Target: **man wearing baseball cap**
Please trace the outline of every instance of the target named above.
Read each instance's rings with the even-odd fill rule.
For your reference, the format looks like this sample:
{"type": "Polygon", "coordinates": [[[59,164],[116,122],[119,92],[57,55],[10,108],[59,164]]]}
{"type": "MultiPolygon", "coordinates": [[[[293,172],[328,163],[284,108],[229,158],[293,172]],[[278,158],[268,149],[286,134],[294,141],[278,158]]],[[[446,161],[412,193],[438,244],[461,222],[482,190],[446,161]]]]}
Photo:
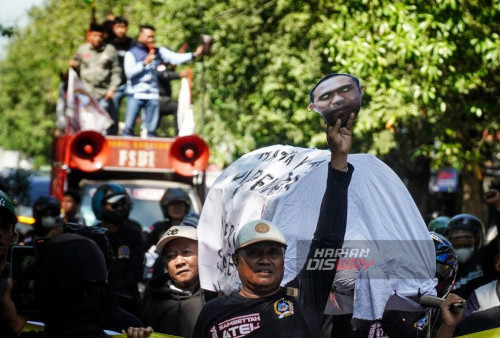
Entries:
{"type": "Polygon", "coordinates": [[[26,322],[24,318],[17,314],[16,308],[10,297],[12,287],[11,272],[11,265],[7,261],[9,248],[17,241],[17,234],[15,231],[15,226],[17,222],[17,218],[13,203],[7,194],[0,190],[0,337],[14,337],[20,334],[26,322]]]}
{"type": "Polygon", "coordinates": [[[200,289],[198,269],[198,240],[196,228],[192,226],[193,217],[181,221],[180,225],[170,227],[163,235],[157,243],[156,250],[163,262],[167,272],[154,277],[148,285],[146,293],[146,301],[142,314],[142,318],[145,324],[150,326],[157,332],[186,337],[191,337],[199,313],[209,297],[213,296],[212,293],[200,289]]]}
{"type": "Polygon", "coordinates": [[[353,111],[346,122],[345,127],[341,127],[341,119],[334,120],[327,128],[327,139],[331,152],[331,159],[328,171],[327,186],[324,194],[317,225],[305,265],[296,277],[284,288],[280,287],[284,274],[284,260],[287,242],[277,226],[267,220],[254,220],[244,225],[237,234],[235,241],[235,252],[232,258],[242,284],[240,291],[227,296],[219,297],[207,303],[202,310],[197,321],[193,337],[239,337],[243,336],[262,337],[319,337],[322,317],[336,271],[334,266],[323,269],[307,269],[308,261],[320,257],[322,252],[334,250],[342,247],[346,227],[347,211],[347,191],[354,168],[346,162],[351,143],[351,129],[355,115],[353,111]]]}

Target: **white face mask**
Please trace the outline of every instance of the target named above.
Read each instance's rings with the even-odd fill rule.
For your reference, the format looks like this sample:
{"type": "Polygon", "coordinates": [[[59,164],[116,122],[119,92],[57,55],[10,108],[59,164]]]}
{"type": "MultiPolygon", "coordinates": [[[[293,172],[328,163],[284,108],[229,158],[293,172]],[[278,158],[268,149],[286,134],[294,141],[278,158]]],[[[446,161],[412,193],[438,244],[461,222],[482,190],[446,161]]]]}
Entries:
{"type": "Polygon", "coordinates": [[[460,263],[464,263],[468,260],[469,260],[472,255],[474,252],[474,247],[469,247],[471,248],[460,248],[455,250],[457,255],[458,262],[460,263]]]}
{"type": "Polygon", "coordinates": [[[56,217],[48,216],[44,217],[42,217],[41,221],[41,225],[46,228],[51,228],[55,226],[56,224],[56,217]]]}

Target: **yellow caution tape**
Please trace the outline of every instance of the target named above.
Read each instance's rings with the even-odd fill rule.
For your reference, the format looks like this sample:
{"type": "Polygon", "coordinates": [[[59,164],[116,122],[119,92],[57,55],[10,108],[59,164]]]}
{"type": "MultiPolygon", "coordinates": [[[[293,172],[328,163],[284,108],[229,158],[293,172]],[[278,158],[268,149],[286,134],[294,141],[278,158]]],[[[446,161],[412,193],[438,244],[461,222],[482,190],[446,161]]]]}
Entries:
{"type": "Polygon", "coordinates": [[[495,329],[491,329],[473,333],[468,334],[457,337],[455,338],[485,338],[500,337],[500,328],[493,328],[495,329]]]}
{"type": "MultiPolygon", "coordinates": [[[[42,332],[44,329],[44,325],[42,322],[38,322],[28,321],[25,326],[23,330],[23,332],[42,332]]],[[[147,337],[149,338],[181,338],[183,337],[171,335],[160,333],[154,332],[147,337]]],[[[111,337],[121,338],[125,338],[128,336],[125,334],[118,334],[108,333],[111,337]]]]}

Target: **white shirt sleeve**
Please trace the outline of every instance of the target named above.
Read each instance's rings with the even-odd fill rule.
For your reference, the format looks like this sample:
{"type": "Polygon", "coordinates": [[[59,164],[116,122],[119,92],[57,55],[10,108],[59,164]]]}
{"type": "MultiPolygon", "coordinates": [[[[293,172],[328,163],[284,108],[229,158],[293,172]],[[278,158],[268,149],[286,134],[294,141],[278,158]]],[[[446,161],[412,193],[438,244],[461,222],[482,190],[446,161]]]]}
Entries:
{"type": "Polygon", "coordinates": [[[170,50],[164,47],[160,47],[159,49],[159,53],[163,61],[171,64],[175,64],[175,65],[184,63],[190,61],[194,58],[192,53],[177,53],[170,50]]]}
{"type": "Polygon", "coordinates": [[[126,52],[124,59],[124,70],[125,74],[128,79],[132,78],[138,75],[143,71],[144,67],[144,66],[143,62],[136,62],[135,58],[131,52],[126,52]]]}

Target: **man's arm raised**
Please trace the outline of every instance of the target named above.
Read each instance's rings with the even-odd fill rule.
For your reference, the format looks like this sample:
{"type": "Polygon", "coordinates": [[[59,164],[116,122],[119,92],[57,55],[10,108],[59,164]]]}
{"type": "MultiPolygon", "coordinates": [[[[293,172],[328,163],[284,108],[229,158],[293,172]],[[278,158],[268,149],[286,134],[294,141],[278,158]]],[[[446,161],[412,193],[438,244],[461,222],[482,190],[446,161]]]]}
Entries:
{"type": "Polygon", "coordinates": [[[349,119],[347,122],[346,127],[341,127],[341,121],[339,118],[334,125],[329,125],[326,132],[327,136],[327,141],[330,148],[331,154],[331,160],[330,164],[332,168],[343,171],[347,171],[347,156],[352,144],[352,136],[351,131],[355,116],[352,112],[349,119]]]}

